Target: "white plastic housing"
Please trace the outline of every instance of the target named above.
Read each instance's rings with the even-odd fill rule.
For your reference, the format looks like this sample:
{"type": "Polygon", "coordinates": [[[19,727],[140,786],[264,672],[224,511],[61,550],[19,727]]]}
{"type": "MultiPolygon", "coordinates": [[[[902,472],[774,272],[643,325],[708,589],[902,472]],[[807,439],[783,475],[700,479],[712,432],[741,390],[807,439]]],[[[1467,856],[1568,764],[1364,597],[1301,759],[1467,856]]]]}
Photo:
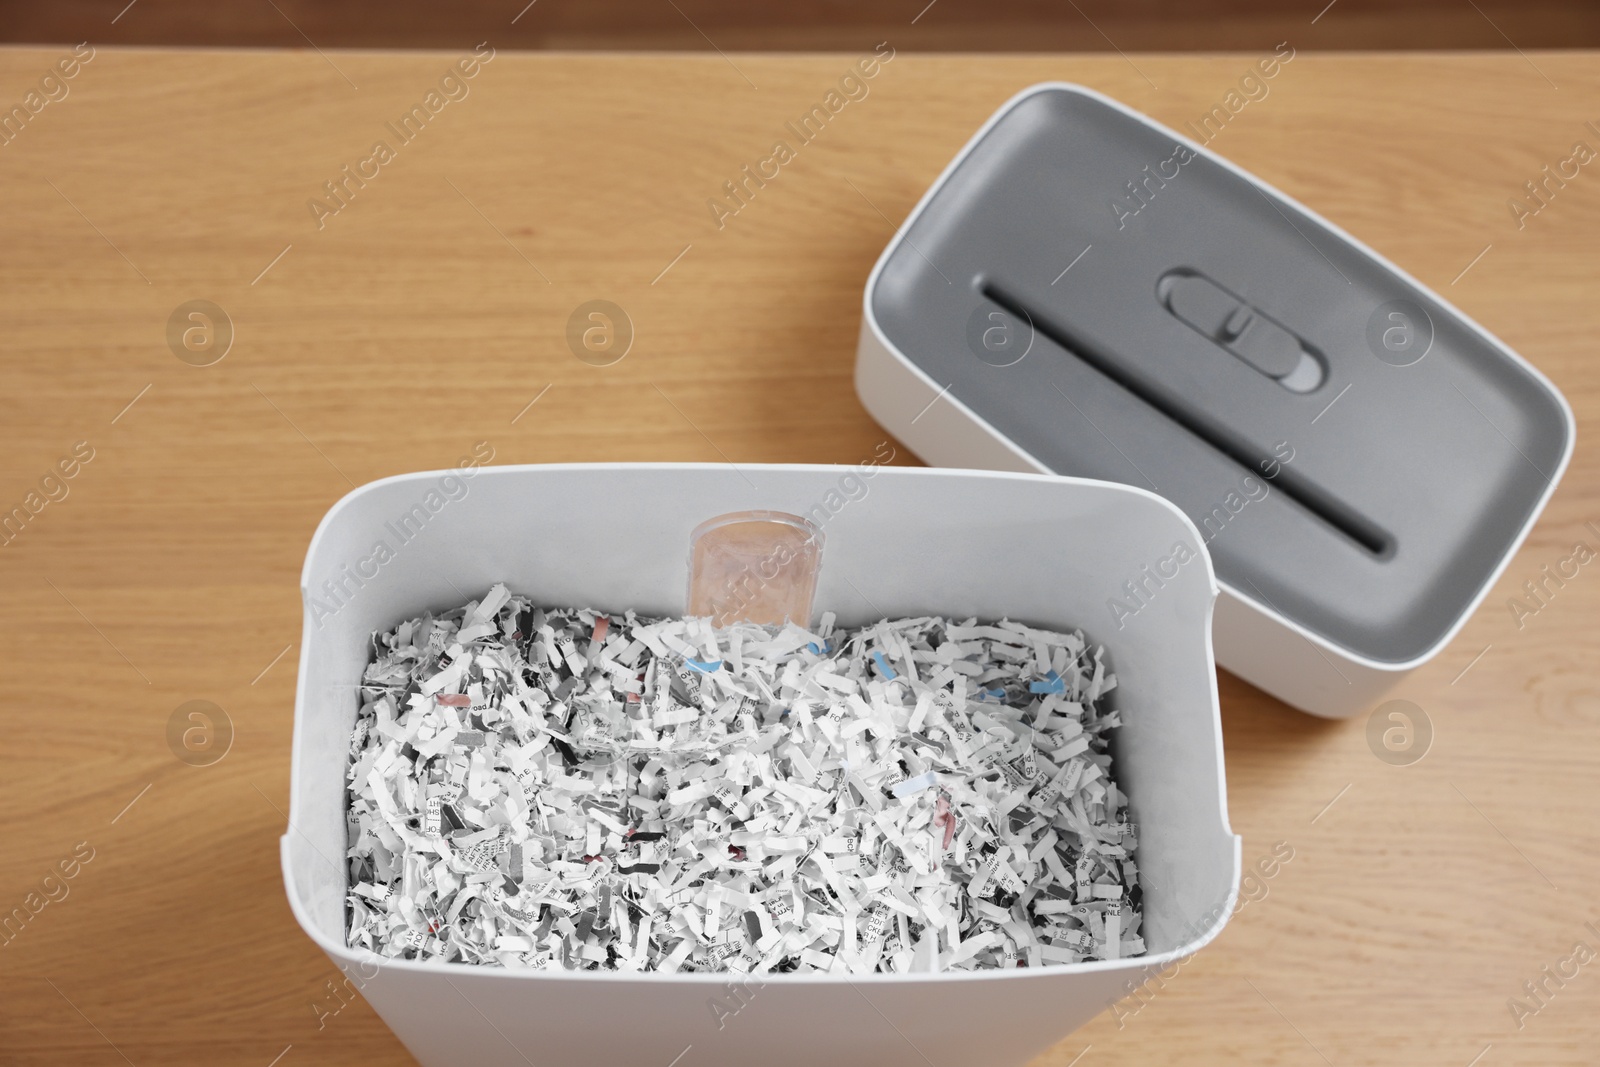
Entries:
{"type": "MultiPolygon", "coordinates": [[[[1116,109],[1293,206],[1339,235],[1361,254],[1421,288],[1425,287],[1381,255],[1290,197],[1199,144],[1098,92],[1069,83],[1044,83],[1027,88],[1002,106],[962,149],[923,196],[883,252],[866,282],[855,386],[864,406],[885,428],[931,466],[1050,473],[1050,468],[1020,447],[931,378],[891,342],[874,315],[874,296],[883,269],[927,206],[990,129],[1027,98],[1040,92],[1065,90],[1090,97],[1116,109]]],[[[1576,428],[1569,404],[1543,374],[1458,310],[1451,308],[1464,324],[1523,368],[1555,397],[1566,422],[1566,447],[1535,508],[1473,597],[1437,641],[1415,658],[1392,662],[1373,659],[1340,646],[1229,583],[1220,581],[1214,629],[1217,664],[1298,709],[1323,717],[1342,718],[1372,708],[1385,693],[1447,646],[1484,598],[1535,524],[1571,457],[1576,428]]],[[[1104,605],[1093,618],[1106,618],[1104,605]]]]}
{"type": "Polygon", "coordinates": [[[1095,481],[1013,474],[878,467],[865,477],[836,467],[612,464],[488,468],[442,492],[443,472],[397,476],[358,488],[329,510],[312,540],[301,581],[306,607],[294,732],[290,824],[280,846],[287,893],[294,915],[425,1067],[464,1064],[557,1067],[627,1064],[691,1067],[756,1063],[803,1066],[844,1062],[921,1067],[925,1062],[1018,1065],[1092,1018],[1147,977],[1214,938],[1230,915],[1239,885],[1239,840],[1229,828],[1209,624],[1216,588],[1207,557],[1190,560],[1136,621],[1119,633],[1099,624],[1104,600],[1122,579],[1198,533],[1177,508],[1144,490],[1095,481]],[[499,580],[542,603],[668,614],[683,612],[689,535],[708,516],[762,508],[807,516],[827,535],[816,602],[846,625],[916,614],[1009,618],[1057,628],[1083,627],[1090,642],[1104,644],[1120,684],[1112,695],[1125,720],[1114,738],[1114,769],[1138,824],[1146,957],[1032,969],[895,976],[770,975],[732,1018],[713,1010],[713,998],[733,1007],[722,975],[514,971],[435,962],[382,961],[345,948],[345,770],[369,636],[423,610],[458,606],[499,580]],[[380,540],[393,557],[372,563],[380,540]]]}

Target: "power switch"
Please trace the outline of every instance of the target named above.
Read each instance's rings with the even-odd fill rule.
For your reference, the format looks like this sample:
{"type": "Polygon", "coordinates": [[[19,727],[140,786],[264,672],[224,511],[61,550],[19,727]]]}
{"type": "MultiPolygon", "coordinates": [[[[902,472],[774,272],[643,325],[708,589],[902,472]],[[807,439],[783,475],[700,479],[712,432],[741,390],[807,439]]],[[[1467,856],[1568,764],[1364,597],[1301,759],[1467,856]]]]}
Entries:
{"type": "Polygon", "coordinates": [[[1239,335],[1223,343],[1232,353],[1271,377],[1284,378],[1299,364],[1303,349],[1297,337],[1276,323],[1260,315],[1253,315],[1248,325],[1239,335]]]}
{"type": "Polygon", "coordinates": [[[1306,348],[1299,337],[1279,323],[1203,275],[1189,270],[1168,271],[1157,287],[1158,295],[1172,315],[1261,373],[1275,379],[1293,391],[1306,392],[1322,382],[1322,366],[1306,348]]]}

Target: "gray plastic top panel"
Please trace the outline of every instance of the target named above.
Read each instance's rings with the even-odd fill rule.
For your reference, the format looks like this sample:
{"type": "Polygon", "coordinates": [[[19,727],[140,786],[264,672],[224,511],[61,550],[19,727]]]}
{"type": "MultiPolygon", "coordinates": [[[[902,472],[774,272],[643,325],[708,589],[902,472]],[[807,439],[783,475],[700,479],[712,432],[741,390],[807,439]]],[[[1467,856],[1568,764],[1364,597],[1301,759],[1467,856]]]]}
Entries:
{"type": "Polygon", "coordinates": [[[1338,645],[1375,661],[1401,663],[1427,653],[1449,632],[1514,545],[1563,462],[1571,429],[1559,395],[1508,352],[1435,297],[1306,213],[1165,131],[1083,92],[1053,87],[1023,98],[991,127],[923,208],[879,273],[870,306],[889,343],[1015,444],[1058,473],[1114,480],[1153,489],[1177,503],[1201,529],[1222,582],[1338,645]]]}

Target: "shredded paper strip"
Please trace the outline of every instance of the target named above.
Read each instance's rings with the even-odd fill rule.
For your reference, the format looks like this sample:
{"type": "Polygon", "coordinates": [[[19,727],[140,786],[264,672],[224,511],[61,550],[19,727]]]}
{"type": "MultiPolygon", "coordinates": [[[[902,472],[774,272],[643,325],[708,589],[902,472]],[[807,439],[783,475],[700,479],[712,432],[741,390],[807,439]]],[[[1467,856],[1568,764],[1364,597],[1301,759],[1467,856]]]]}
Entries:
{"type": "Polygon", "coordinates": [[[816,631],[741,624],[714,630],[707,619],[659,619],[537,607],[498,584],[481,600],[439,617],[423,615],[374,638],[349,756],[349,943],[387,957],[518,967],[639,971],[898,973],[1062,964],[1143,953],[1134,833],[1106,746],[1120,713],[1100,707],[1116,680],[1081,636],[1013,624],[912,617],[844,631],[826,614],[816,631]]]}

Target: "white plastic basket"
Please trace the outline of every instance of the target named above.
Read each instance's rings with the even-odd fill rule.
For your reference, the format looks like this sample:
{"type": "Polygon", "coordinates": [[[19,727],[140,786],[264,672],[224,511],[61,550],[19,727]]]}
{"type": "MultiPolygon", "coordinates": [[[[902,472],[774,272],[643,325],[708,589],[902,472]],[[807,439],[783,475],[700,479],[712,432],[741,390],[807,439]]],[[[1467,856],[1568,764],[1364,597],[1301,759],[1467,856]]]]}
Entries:
{"type": "Polygon", "coordinates": [[[1023,474],[912,469],[670,464],[493,467],[441,486],[452,471],[404,475],[364,485],[331,508],[312,540],[301,581],[306,605],[294,734],[290,827],[280,843],[286,890],[296,918],[424,1065],[656,1065],[873,1063],[877,1067],[939,1063],[1019,1064],[1084,1023],[1155,971],[1209,942],[1227,921],[1239,887],[1239,841],[1228,824],[1210,622],[1217,587],[1204,552],[1185,564],[1134,624],[1112,633],[1095,626],[1120,584],[1182,543],[1201,544],[1194,526],[1171,504],[1143,490],[1107,483],[1023,474]],[[815,602],[845,625],[917,614],[1004,617],[1058,629],[1083,626],[1090,643],[1103,643],[1120,682],[1113,696],[1125,719],[1113,742],[1114,768],[1138,826],[1146,956],[1033,969],[906,975],[773,975],[730,991],[732,975],[517,971],[436,962],[382,961],[345,947],[345,769],[370,634],[422,610],[455,607],[499,581],[543,604],[682,614],[690,533],[705,517],[761,508],[809,516],[827,536],[815,602]]]}

